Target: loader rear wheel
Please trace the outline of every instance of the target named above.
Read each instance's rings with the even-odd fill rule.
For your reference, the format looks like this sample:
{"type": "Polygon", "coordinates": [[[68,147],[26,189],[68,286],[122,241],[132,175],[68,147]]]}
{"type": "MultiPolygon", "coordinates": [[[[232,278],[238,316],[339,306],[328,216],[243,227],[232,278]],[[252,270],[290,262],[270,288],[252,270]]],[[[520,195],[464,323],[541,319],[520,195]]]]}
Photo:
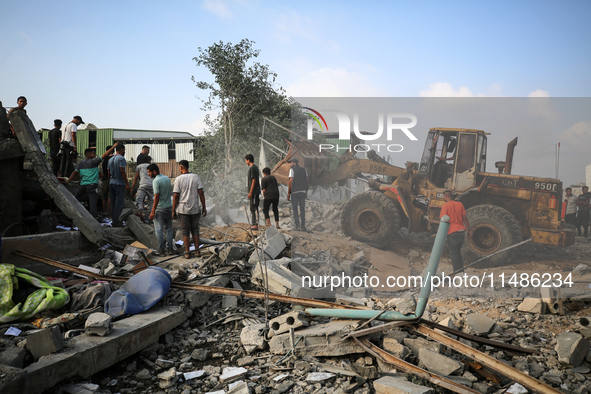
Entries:
{"type": "MultiPolygon", "coordinates": [[[[514,216],[507,210],[498,206],[492,205],[478,205],[468,209],[466,213],[470,227],[472,235],[471,239],[466,239],[462,249],[462,253],[465,266],[477,260],[513,245],[523,240],[522,233],[520,224],[514,216]]],[[[478,267],[486,267],[504,265],[511,262],[515,254],[515,249],[500,253],[483,261],[478,267]]]]}
{"type": "Polygon", "coordinates": [[[391,240],[395,238],[401,228],[400,212],[397,206],[392,199],[377,191],[369,191],[357,195],[350,199],[344,206],[341,216],[341,226],[345,234],[356,240],[381,247],[387,246],[391,240]]]}

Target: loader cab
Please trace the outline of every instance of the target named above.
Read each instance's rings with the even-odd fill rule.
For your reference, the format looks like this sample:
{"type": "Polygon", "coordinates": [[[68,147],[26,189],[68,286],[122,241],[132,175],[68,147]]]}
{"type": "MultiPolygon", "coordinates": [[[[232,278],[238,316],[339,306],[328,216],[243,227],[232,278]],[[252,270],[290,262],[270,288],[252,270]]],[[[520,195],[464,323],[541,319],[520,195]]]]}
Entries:
{"type": "Polygon", "coordinates": [[[462,129],[441,129],[430,129],[419,168],[419,178],[427,180],[435,188],[463,191],[475,186],[475,173],[485,171],[486,163],[486,135],[482,130],[462,129]]]}

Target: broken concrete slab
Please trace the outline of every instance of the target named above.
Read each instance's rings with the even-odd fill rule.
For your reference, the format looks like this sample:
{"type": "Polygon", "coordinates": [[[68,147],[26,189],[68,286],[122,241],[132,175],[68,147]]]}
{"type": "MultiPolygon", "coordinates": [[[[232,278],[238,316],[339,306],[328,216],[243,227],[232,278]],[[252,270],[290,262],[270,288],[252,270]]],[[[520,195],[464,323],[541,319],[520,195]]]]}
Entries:
{"type": "Polygon", "coordinates": [[[242,378],[247,374],[248,370],[242,367],[228,367],[224,368],[222,373],[219,377],[219,378],[222,382],[227,383],[233,382],[242,378]]]}
{"type": "Polygon", "coordinates": [[[229,390],[225,393],[228,394],[250,394],[250,390],[246,382],[242,381],[238,382],[237,381],[235,385],[231,384],[229,386],[229,390]]]}
{"type": "MultiPolygon", "coordinates": [[[[357,353],[364,353],[364,349],[356,343],[352,341],[342,339],[342,334],[347,334],[357,326],[357,321],[348,321],[337,320],[325,324],[321,324],[298,330],[296,337],[297,344],[295,346],[296,354],[304,354],[310,356],[338,356],[357,353]]],[[[284,354],[291,349],[290,333],[286,333],[273,336],[269,342],[270,351],[275,354],[284,354]]]]}
{"type": "Polygon", "coordinates": [[[97,312],[89,315],[85,323],[85,330],[86,334],[91,335],[105,336],[110,334],[112,329],[112,322],[113,316],[101,312],[97,312]]]}
{"type": "Polygon", "coordinates": [[[219,257],[228,264],[234,261],[240,260],[245,257],[248,251],[248,246],[244,245],[227,245],[219,251],[219,257]]]}
{"type": "Polygon", "coordinates": [[[480,336],[489,334],[493,329],[496,323],[496,321],[482,314],[475,313],[467,316],[466,321],[468,325],[475,333],[475,334],[480,336]]]}
{"type": "Polygon", "coordinates": [[[525,298],[522,303],[518,305],[518,311],[537,314],[541,314],[545,313],[546,306],[542,299],[538,298],[525,298]]]}
{"type": "Polygon", "coordinates": [[[407,381],[402,378],[396,378],[389,376],[385,376],[373,382],[374,388],[376,394],[429,394],[434,393],[433,389],[426,387],[417,385],[413,383],[407,381]]]}
{"type": "Polygon", "coordinates": [[[445,376],[460,372],[462,369],[462,364],[448,357],[438,353],[424,348],[419,350],[419,361],[430,371],[445,376]]]}
{"type": "Polygon", "coordinates": [[[588,350],[590,349],[590,342],[581,335],[581,334],[573,332],[563,332],[558,335],[555,349],[557,353],[559,361],[564,364],[569,364],[575,367],[579,366],[584,360],[588,350]]]}
{"type": "MultiPolygon", "coordinates": [[[[189,308],[194,309],[198,309],[205,305],[214,294],[199,291],[189,290],[184,290],[185,298],[188,304],[189,308]]],[[[192,283],[200,285],[218,287],[224,287],[228,284],[230,280],[228,275],[221,275],[200,280],[192,281],[192,283]]]]}
{"type": "Polygon", "coordinates": [[[269,325],[270,329],[269,333],[269,337],[283,333],[288,332],[290,328],[297,329],[305,326],[309,326],[311,318],[307,316],[301,311],[294,311],[287,313],[270,320],[269,325]]]}
{"type": "Polygon", "coordinates": [[[265,323],[256,324],[244,327],[241,332],[240,338],[241,342],[247,353],[251,353],[257,349],[263,349],[265,345],[265,340],[263,332],[265,328],[265,323]]]}
{"type": "Polygon", "coordinates": [[[55,326],[50,328],[34,331],[27,336],[26,346],[36,360],[43,356],[58,352],[59,351],[64,348],[64,341],[59,326],[55,326]]]}
{"type": "Polygon", "coordinates": [[[157,341],[159,337],[185,321],[186,316],[180,307],[163,307],[150,310],[118,321],[113,324],[113,333],[107,337],[87,336],[83,335],[72,338],[68,343],[68,347],[59,353],[46,356],[37,362],[24,369],[27,376],[28,388],[22,387],[23,391],[33,394],[47,391],[61,382],[76,376],[86,378],[132,355],[157,341]]]}
{"type": "Polygon", "coordinates": [[[270,260],[266,261],[266,270],[263,263],[258,263],[254,265],[252,272],[252,279],[257,281],[260,285],[264,287],[266,282],[265,279],[268,276],[269,291],[276,294],[287,295],[296,297],[322,299],[325,298],[333,298],[329,288],[313,288],[305,286],[308,282],[302,280],[302,278],[285,267],[292,260],[287,258],[283,258],[278,260],[270,260]]]}
{"type": "Polygon", "coordinates": [[[308,374],[306,378],[306,382],[310,382],[311,384],[318,383],[322,383],[330,380],[334,378],[335,378],[336,375],[331,373],[325,372],[312,372],[308,374]]]}
{"type": "Polygon", "coordinates": [[[12,367],[19,368],[23,368],[27,354],[27,350],[22,348],[18,346],[12,346],[7,348],[0,352],[0,365],[6,365],[12,367]]]}
{"type": "Polygon", "coordinates": [[[147,247],[154,250],[157,250],[159,246],[158,246],[155,233],[154,226],[144,223],[137,215],[132,215],[127,218],[127,226],[138,240],[140,242],[147,247]]]}
{"type": "Polygon", "coordinates": [[[409,348],[412,352],[415,357],[419,357],[420,349],[426,349],[430,350],[434,352],[440,353],[442,349],[442,345],[437,342],[430,341],[420,338],[412,339],[414,338],[405,338],[402,343],[409,348]]]}

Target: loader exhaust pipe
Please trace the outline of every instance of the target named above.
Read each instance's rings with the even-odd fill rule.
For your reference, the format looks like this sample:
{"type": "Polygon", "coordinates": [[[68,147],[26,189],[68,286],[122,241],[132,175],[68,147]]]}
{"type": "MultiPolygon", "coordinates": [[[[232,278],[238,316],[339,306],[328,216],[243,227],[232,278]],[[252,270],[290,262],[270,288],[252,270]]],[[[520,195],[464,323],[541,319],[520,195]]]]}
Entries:
{"type": "Polygon", "coordinates": [[[513,157],[515,146],[516,146],[518,141],[518,137],[516,137],[511,141],[509,142],[507,148],[505,164],[504,171],[505,174],[511,174],[513,157]]]}

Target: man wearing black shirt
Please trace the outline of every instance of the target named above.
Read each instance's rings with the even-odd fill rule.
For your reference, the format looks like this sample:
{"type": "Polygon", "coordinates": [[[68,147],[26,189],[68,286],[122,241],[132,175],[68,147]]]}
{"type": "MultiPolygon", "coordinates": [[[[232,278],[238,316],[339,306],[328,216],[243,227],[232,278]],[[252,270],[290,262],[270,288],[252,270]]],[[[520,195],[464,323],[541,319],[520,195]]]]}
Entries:
{"type": "Polygon", "coordinates": [[[260,196],[259,171],[258,167],[254,163],[254,156],[251,154],[247,154],[245,157],[246,164],[250,167],[248,171],[248,191],[249,189],[248,198],[250,201],[250,209],[252,216],[252,225],[251,229],[258,230],[258,209],[260,201],[260,196]]]}
{"type": "Polygon", "coordinates": [[[142,150],[138,156],[136,161],[137,165],[139,165],[145,163],[146,163],[145,158],[149,155],[150,151],[150,147],[146,145],[145,144],[142,148],[142,150]]]}
{"type": "Polygon", "coordinates": [[[263,211],[267,226],[270,227],[271,225],[269,211],[271,204],[273,207],[273,212],[276,224],[276,228],[279,229],[279,215],[278,211],[279,193],[278,183],[276,179],[273,175],[270,175],[270,167],[265,167],[262,171],[264,176],[261,182],[261,187],[263,194],[264,200],[263,207],[263,211]]]}
{"type": "Polygon", "coordinates": [[[62,121],[59,119],[54,119],[54,128],[48,132],[48,137],[50,148],[50,156],[52,165],[52,169],[55,176],[58,176],[61,161],[61,157],[58,157],[59,150],[60,146],[60,142],[62,121]]]}

